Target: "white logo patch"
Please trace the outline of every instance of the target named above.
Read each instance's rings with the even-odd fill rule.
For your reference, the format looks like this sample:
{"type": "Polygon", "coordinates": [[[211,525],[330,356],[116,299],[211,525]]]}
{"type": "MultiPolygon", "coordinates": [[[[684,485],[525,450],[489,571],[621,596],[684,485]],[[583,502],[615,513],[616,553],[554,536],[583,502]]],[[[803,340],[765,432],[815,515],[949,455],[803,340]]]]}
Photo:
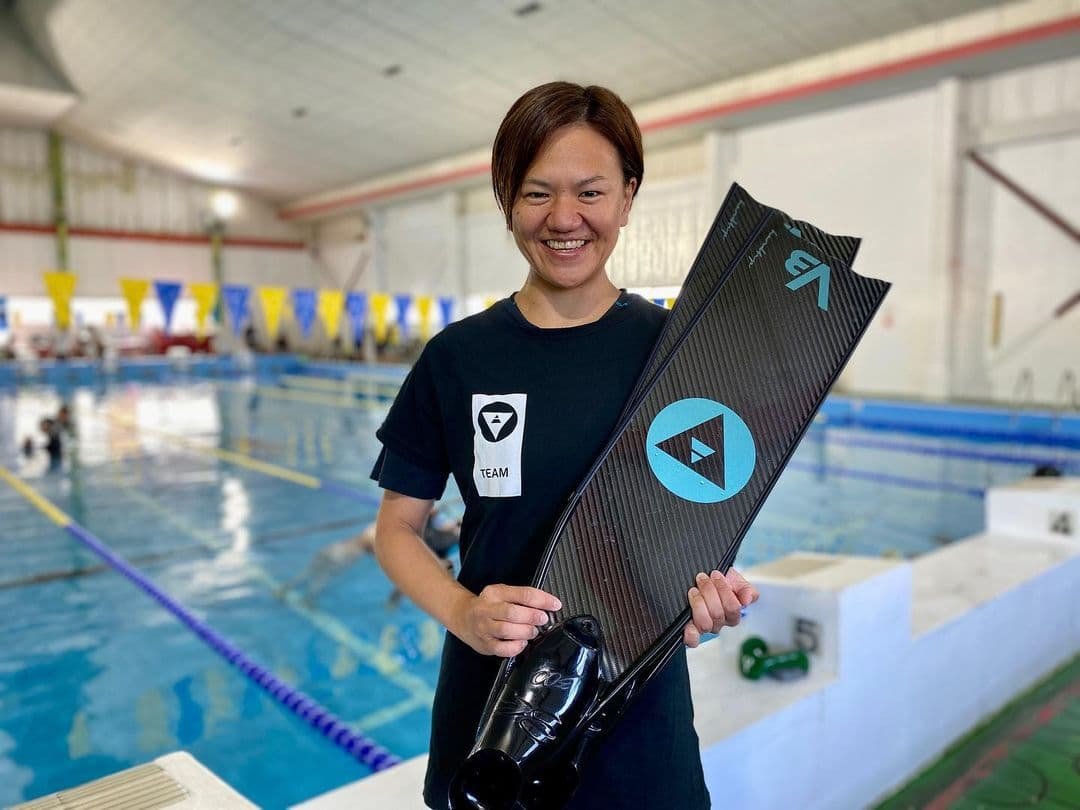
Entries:
{"type": "Polygon", "coordinates": [[[472,411],[474,438],[474,464],[473,475],[478,494],[484,497],[516,497],[522,494],[521,458],[527,395],[523,394],[474,394],[472,398],[472,411]]]}

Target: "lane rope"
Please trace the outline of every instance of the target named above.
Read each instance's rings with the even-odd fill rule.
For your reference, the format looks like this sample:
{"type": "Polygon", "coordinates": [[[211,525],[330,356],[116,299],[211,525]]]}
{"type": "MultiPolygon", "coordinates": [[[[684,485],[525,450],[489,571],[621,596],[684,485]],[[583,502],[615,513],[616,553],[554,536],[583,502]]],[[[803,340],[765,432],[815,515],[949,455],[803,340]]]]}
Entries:
{"type": "Polygon", "coordinates": [[[85,528],[81,526],[27,484],[4,467],[0,467],[0,477],[47,517],[79,541],[172,614],[217,653],[282,706],[322,734],[325,738],[373,771],[381,771],[399,764],[402,760],[362,733],[353,729],[328,709],[302,691],[286,683],[185,607],[85,528]]]}

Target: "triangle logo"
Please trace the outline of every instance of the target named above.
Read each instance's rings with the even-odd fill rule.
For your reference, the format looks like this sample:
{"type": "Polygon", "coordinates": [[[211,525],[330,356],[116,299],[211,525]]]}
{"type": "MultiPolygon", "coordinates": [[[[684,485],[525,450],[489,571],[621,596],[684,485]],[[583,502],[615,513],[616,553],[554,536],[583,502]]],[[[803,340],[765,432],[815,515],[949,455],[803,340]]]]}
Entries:
{"type": "Polygon", "coordinates": [[[687,467],[693,467],[693,471],[722,489],[725,489],[725,468],[723,454],[716,449],[724,447],[724,415],[720,414],[659,442],[654,446],[687,467]]]}
{"type": "Polygon", "coordinates": [[[498,442],[506,438],[513,433],[519,421],[516,411],[508,404],[504,402],[496,402],[483,406],[478,415],[478,425],[481,434],[488,442],[498,442]]]}

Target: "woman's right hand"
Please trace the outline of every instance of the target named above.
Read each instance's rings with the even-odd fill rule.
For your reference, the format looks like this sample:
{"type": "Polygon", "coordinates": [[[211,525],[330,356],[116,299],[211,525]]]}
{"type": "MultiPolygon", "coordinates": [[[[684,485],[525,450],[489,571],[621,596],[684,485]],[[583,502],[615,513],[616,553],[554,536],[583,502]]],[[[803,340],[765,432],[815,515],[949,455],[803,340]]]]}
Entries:
{"type": "Polygon", "coordinates": [[[561,602],[553,595],[534,587],[494,584],[486,587],[477,595],[469,594],[459,608],[454,634],[478,653],[506,657],[518,655],[549,621],[548,612],[561,609],[561,602]]]}

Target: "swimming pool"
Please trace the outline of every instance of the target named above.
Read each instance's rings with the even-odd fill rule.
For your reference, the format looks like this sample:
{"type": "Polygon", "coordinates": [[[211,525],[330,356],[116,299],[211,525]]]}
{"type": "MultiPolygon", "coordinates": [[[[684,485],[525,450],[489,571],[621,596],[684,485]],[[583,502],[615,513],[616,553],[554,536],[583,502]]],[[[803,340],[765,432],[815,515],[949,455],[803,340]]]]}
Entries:
{"type": "MultiPolygon", "coordinates": [[[[282,589],[326,544],[355,534],[373,517],[378,492],[366,478],[376,451],[373,435],[386,405],[343,398],[319,387],[279,386],[275,380],[216,381],[190,379],[162,384],[125,381],[70,389],[81,438],[62,469],[48,472],[44,459],[20,460],[16,444],[59,400],[54,386],[0,387],[0,453],[4,465],[245,651],[401,758],[426,751],[430,703],[442,640],[440,629],[407,601],[394,610],[385,606],[391,587],[367,557],[336,579],[310,605],[300,593],[282,589]],[[318,489],[298,482],[298,472],[327,485],[318,489]]],[[[260,806],[283,807],[363,776],[368,770],[276,703],[142,592],[104,565],[9,486],[0,486],[0,805],[40,796],[183,747],[260,806]]],[[[1037,464],[1052,463],[1080,473],[1078,445],[1018,432],[1012,441],[999,431],[977,432],[851,419],[834,408],[811,429],[746,538],[739,560],[744,567],[797,549],[913,556],[982,528],[982,493],[988,486],[1026,476],[1037,464]]]]}

